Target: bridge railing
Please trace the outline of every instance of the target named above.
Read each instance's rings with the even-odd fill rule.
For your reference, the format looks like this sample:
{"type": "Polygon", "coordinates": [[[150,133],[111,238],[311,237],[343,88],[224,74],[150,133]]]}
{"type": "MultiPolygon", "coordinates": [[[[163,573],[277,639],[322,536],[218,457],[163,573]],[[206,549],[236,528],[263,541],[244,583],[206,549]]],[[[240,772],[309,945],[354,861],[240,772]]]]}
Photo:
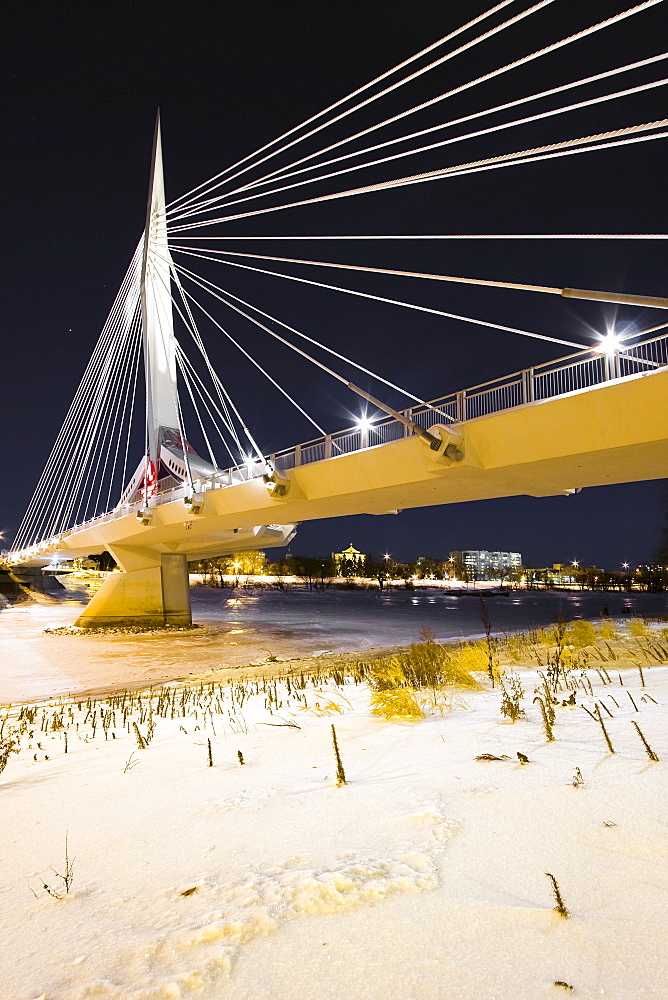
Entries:
{"type": "Polygon", "coordinates": [[[547,368],[543,370],[534,369],[531,373],[532,396],[533,400],[541,400],[566,394],[578,390],[587,388],[605,381],[605,364],[606,358],[600,355],[594,355],[557,368],[547,368]]]}
{"type": "Polygon", "coordinates": [[[620,376],[634,374],[639,371],[650,370],[668,365],[668,335],[663,335],[639,343],[620,354],[620,376]]]}
{"type": "MultiPolygon", "coordinates": [[[[601,384],[612,379],[640,373],[668,365],[668,334],[662,334],[611,353],[604,353],[596,347],[526,369],[401,411],[407,417],[425,430],[437,423],[462,422],[536,401],[552,398],[601,384]]],[[[353,427],[270,454],[266,458],[279,475],[294,468],[397,440],[411,434],[404,424],[391,417],[374,421],[367,427],[353,427]]],[[[259,461],[234,467],[211,483],[201,484],[203,490],[256,478],[265,472],[259,461]]],[[[182,488],[160,496],[163,503],[182,488]]]]}
{"type": "MultiPolygon", "coordinates": [[[[419,405],[400,412],[426,430],[435,423],[461,422],[536,401],[556,397],[604,383],[612,379],[640,373],[668,365],[668,334],[662,334],[611,353],[604,353],[597,347],[536,366],[433,400],[427,406],[419,405]]],[[[402,423],[390,417],[372,423],[368,429],[351,428],[286,449],[268,456],[269,461],[278,472],[399,439],[410,433],[402,423]]]]}

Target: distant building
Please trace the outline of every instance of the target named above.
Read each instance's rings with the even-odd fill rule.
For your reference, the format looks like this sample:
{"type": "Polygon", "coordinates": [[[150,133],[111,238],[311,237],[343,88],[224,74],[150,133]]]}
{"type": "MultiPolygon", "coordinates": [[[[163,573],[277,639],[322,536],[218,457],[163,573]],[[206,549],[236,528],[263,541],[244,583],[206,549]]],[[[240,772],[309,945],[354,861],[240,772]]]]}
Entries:
{"type": "Polygon", "coordinates": [[[449,559],[456,564],[460,564],[471,578],[480,580],[495,579],[501,576],[506,576],[511,572],[519,568],[522,564],[522,558],[521,553],[517,552],[478,550],[463,550],[451,552],[449,559]]]}
{"type": "Polygon", "coordinates": [[[348,548],[339,553],[332,553],[331,557],[337,576],[362,576],[365,570],[366,556],[354,547],[352,543],[348,548]]]}
{"type": "Polygon", "coordinates": [[[96,559],[89,557],[80,557],[72,560],[68,568],[78,572],[97,571],[100,569],[99,563],[96,559]]]}
{"type": "Polygon", "coordinates": [[[572,565],[568,564],[554,563],[551,569],[547,569],[543,571],[543,576],[546,584],[557,586],[572,586],[576,584],[577,580],[576,576],[573,572],[572,565]]]}
{"type": "Polygon", "coordinates": [[[568,564],[554,563],[552,568],[529,570],[530,575],[534,582],[541,581],[547,586],[559,587],[586,586],[595,586],[605,574],[604,569],[597,567],[574,567],[572,563],[568,564]]]}

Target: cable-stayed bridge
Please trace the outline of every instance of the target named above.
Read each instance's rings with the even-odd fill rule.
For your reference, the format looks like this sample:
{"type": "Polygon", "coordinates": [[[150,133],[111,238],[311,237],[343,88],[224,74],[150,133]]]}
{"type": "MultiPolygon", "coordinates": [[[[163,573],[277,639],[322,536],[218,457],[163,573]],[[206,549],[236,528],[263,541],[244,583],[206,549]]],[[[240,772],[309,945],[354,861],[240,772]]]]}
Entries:
{"type": "MultiPolygon", "coordinates": [[[[7,559],[15,569],[43,566],[53,560],[110,551],[123,572],[110,575],[77,621],[82,624],[190,622],[187,561],[249,549],[286,545],[301,521],[360,513],[382,514],[408,508],[506,496],[571,494],[585,487],[665,477],[668,473],[668,323],[609,330],[587,344],[323,281],[321,271],[387,274],[399,284],[403,278],[500,289],[661,309],[668,308],[667,298],[626,292],[579,289],[266,254],[234,248],[243,237],[224,234],[227,223],[292,208],[578,154],[594,153],[666,138],[668,119],[632,125],[340,190],[336,178],[477,137],[642,94],[668,83],[645,75],[668,56],[661,53],[423,129],[364,146],[368,135],[422,110],[424,102],[373,125],[293,159],[290,151],[330,126],[554,2],[546,0],[505,17],[514,0],[504,1],[169,204],[165,201],[160,123],[155,131],[146,226],[7,559]],[[435,315],[470,325],[554,343],[560,358],[435,400],[425,400],[249,302],[194,269],[198,261],[289,281],[435,315]],[[212,365],[201,331],[205,326],[226,339],[319,434],[304,443],[267,455],[249,428],[240,386],[231,391],[212,365]],[[229,328],[229,317],[243,320],[364,401],[365,414],[352,429],[328,433],[229,328]],[[624,74],[643,74],[633,85],[432,142],[433,133],[624,74]],[[383,401],[388,388],[410,404],[398,410],[383,401]],[[429,143],[386,153],[389,147],[421,140],[429,132],[429,143]],[[286,273],[284,265],[299,265],[306,274],[286,273]],[[373,395],[356,383],[378,383],[373,395]],[[292,192],[309,184],[310,198],[292,192]],[[329,155],[349,142],[355,150],[329,155]],[[353,382],[347,373],[351,367],[362,374],[353,382]]],[[[663,0],[649,0],[437,96],[431,105],[641,14],[663,0]]],[[[280,235],[252,236],[253,240],[368,242],[447,238],[412,234],[337,236],[280,235]]],[[[662,234],[488,234],[474,239],[666,239],[662,234]]]]}

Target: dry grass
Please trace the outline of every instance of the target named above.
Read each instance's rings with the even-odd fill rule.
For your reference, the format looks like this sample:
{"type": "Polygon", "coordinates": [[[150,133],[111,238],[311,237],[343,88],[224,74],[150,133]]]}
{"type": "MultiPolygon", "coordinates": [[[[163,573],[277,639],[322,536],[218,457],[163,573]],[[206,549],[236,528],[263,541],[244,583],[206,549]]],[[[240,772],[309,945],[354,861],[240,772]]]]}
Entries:
{"type": "Polygon", "coordinates": [[[408,686],[418,689],[433,689],[451,685],[474,689],[480,688],[480,684],[473,675],[473,671],[485,671],[487,663],[487,656],[483,643],[465,644],[458,646],[446,647],[434,641],[412,645],[407,652],[379,659],[368,665],[368,680],[375,686],[408,686]]]}
{"type": "Polygon", "coordinates": [[[472,674],[472,670],[485,671],[488,663],[487,653],[483,643],[447,647],[428,638],[424,643],[412,645],[407,652],[380,658],[368,664],[366,677],[372,692],[372,713],[388,718],[424,719],[424,712],[418,700],[417,692],[428,694],[427,699],[433,707],[442,711],[447,701],[444,695],[455,687],[473,689],[479,688],[480,684],[472,674]]]}
{"type": "MultiPolygon", "coordinates": [[[[488,671],[490,647],[494,658],[495,681],[500,680],[506,691],[506,717],[511,719],[521,707],[522,693],[514,691],[514,675],[519,683],[523,669],[538,669],[543,683],[537,690],[548,719],[547,738],[553,738],[554,706],[573,704],[576,689],[579,697],[595,697],[594,687],[635,682],[618,672],[632,667],[641,684],[650,685],[651,667],[668,662],[668,629],[636,618],[614,624],[605,620],[595,627],[581,620],[566,626],[556,668],[557,626],[506,637],[442,644],[429,632],[408,649],[370,652],[364,660],[350,656],[329,657],[286,663],[282,674],[238,676],[228,680],[208,679],[112,693],[108,695],[0,707],[0,774],[5,781],[19,753],[37,767],[66,750],[69,759],[79,743],[88,744],[100,739],[132,741],[140,752],[129,757],[131,768],[142,757],[163,719],[174,721],[185,738],[201,731],[201,744],[207,747],[207,736],[248,733],[244,712],[248,700],[264,705],[269,719],[263,724],[299,728],[294,719],[303,709],[318,715],[344,714],[352,707],[345,688],[367,684],[371,692],[371,712],[380,717],[416,721],[431,713],[468,707],[462,699],[465,692],[491,686],[488,671]],[[585,645],[594,633],[595,643],[585,645]]],[[[644,685],[641,699],[626,691],[635,712],[653,699],[644,685]]],[[[590,712],[605,734],[602,719],[590,712]]],[[[619,700],[611,703],[619,711],[619,700]]]]}
{"type": "Polygon", "coordinates": [[[522,700],[524,696],[524,690],[518,675],[512,673],[501,679],[502,696],[501,705],[501,713],[513,722],[517,721],[521,717],[525,714],[522,705],[522,700]]]}
{"type": "Polygon", "coordinates": [[[476,689],[482,687],[472,671],[485,672],[488,666],[488,653],[484,642],[445,646],[433,639],[430,634],[425,634],[423,642],[411,646],[406,652],[380,657],[364,666],[364,675],[371,689],[372,714],[387,718],[396,718],[415,721],[424,718],[426,707],[442,712],[452,704],[451,695],[455,688],[476,689]]]}
{"type": "Polygon", "coordinates": [[[336,763],[336,776],[337,786],[340,787],[347,784],[347,781],[340,754],[336,732],[334,724],[331,725],[332,740],[336,763]]]}
{"type": "Polygon", "coordinates": [[[614,640],[618,638],[618,632],[613,621],[609,620],[601,620],[596,631],[599,638],[605,640],[614,640]]]}
{"type": "Polygon", "coordinates": [[[486,671],[488,664],[488,655],[484,642],[468,643],[454,650],[447,663],[446,671],[448,676],[448,682],[464,687],[479,688],[481,684],[472,677],[472,673],[486,671]]]}
{"type": "Polygon", "coordinates": [[[16,742],[11,739],[7,739],[7,740],[0,742],[0,774],[3,772],[7,764],[11,753],[18,753],[19,751],[16,747],[16,742]]]}
{"type": "Polygon", "coordinates": [[[395,689],[373,690],[371,696],[371,714],[388,719],[402,719],[412,721],[423,719],[425,715],[417,700],[413,691],[409,688],[399,688],[395,689]]]}
{"type": "Polygon", "coordinates": [[[555,899],[556,905],[554,909],[560,916],[566,919],[571,915],[565,904],[561,892],[560,887],[554,875],[550,873],[546,873],[546,876],[550,879],[553,893],[555,899]]]}
{"type": "Polygon", "coordinates": [[[589,646],[594,645],[596,641],[596,633],[594,627],[589,621],[583,620],[578,620],[571,623],[567,626],[565,638],[567,643],[577,648],[583,648],[589,646]]]}

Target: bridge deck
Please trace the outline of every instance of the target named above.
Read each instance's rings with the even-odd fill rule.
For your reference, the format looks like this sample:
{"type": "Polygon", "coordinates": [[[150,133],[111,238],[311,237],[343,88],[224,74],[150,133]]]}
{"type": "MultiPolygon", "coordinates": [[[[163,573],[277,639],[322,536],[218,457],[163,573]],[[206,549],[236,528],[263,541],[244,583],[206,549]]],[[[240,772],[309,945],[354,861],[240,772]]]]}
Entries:
{"type": "Polygon", "coordinates": [[[69,555],[96,553],[110,546],[129,550],[185,553],[191,559],[221,554],[236,549],[234,532],[247,533],[254,525],[283,524],[360,513],[380,514],[399,509],[518,495],[548,496],[579,488],[667,477],[668,468],[668,369],[661,368],[555,397],[531,402],[471,419],[457,426],[463,437],[464,460],[448,465],[438,464],[429,449],[417,436],[405,437],[295,467],[289,472],[290,486],[285,498],[272,498],[260,477],[231,484],[203,483],[201,512],[195,515],[183,502],[184,488],[156,498],[150,525],[141,524],[134,508],[113,512],[58,538],[49,550],[69,555]]]}

